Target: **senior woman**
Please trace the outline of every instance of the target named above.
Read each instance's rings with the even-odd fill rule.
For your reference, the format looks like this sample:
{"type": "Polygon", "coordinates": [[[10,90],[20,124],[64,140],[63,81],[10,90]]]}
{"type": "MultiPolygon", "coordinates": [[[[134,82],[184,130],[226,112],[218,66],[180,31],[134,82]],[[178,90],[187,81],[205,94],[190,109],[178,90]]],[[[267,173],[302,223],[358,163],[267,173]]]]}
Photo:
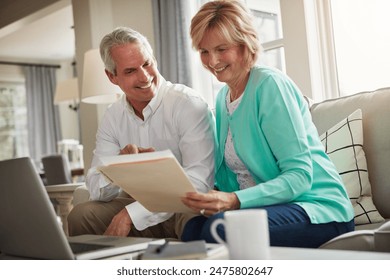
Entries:
{"type": "MultiPolygon", "coordinates": [[[[212,1],[203,5],[192,20],[190,30],[193,46],[199,52],[202,63],[219,81],[226,83],[218,94],[216,102],[216,118],[218,147],[215,155],[216,189],[206,194],[196,193],[189,193],[182,199],[185,204],[202,215],[194,217],[186,224],[182,237],[184,241],[203,239],[209,242],[216,242],[210,232],[210,225],[216,219],[224,216],[224,211],[239,209],[256,208],[267,209],[271,246],[308,247],[317,247],[334,237],[354,229],[353,210],[342,181],[334,166],[326,154],[310,115],[308,107],[300,91],[291,79],[276,69],[255,65],[260,52],[260,45],[250,12],[244,5],[237,1],[212,1]]],[[[224,238],[224,230],[221,225],[217,230],[224,238]]]]}

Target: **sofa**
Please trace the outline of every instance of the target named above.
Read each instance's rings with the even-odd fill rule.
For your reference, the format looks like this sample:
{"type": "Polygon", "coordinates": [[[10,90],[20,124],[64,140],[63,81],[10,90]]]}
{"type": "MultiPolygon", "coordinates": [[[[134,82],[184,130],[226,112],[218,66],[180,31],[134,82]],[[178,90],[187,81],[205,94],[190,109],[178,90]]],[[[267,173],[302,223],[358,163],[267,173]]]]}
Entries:
{"type": "MultiPolygon", "coordinates": [[[[375,234],[386,232],[389,243],[390,240],[390,197],[390,88],[384,88],[369,92],[363,92],[348,96],[324,101],[310,106],[313,121],[323,141],[325,133],[336,133],[343,128],[336,125],[336,130],[328,131],[336,124],[342,122],[347,125],[348,137],[342,136],[347,139],[353,128],[350,122],[345,122],[346,118],[360,109],[362,130],[361,139],[355,140],[362,143],[361,150],[352,152],[360,152],[359,162],[355,163],[362,172],[354,172],[359,181],[348,178],[344,180],[345,173],[341,176],[347,188],[363,188],[359,184],[366,180],[365,185],[366,189],[356,201],[356,193],[350,196],[355,212],[355,231],[340,236],[324,244],[320,248],[331,249],[341,249],[375,251],[385,251],[390,250],[375,244],[375,234]],[[360,202],[368,199],[370,204],[361,207],[360,202]]],[[[343,164],[350,159],[347,154],[342,154],[334,159],[331,153],[329,155],[340,173],[344,173],[339,168],[337,160],[343,164]]],[[[359,120],[354,120],[352,125],[358,124],[359,120]]],[[[329,143],[322,142],[328,148],[329,143]]],[[[343,142],[339,138],[336,142],[343,142]]],[[[333,146],[333,150],[339,148],[333,146]]]]}
{"type": "MultiPolygon", "coordinates": [[[[384,230],[389,232],[390,239],[390,224],[384,225],[390,218],[390,88],[383,88],[375,91],[358,93],[354,95],[329,100],[309,105],[313,121],[321,138],[345,183],[352,190],[350,194],[351,200],[354,206],[356,227],[354,232],[342,235],[320,247],[326,249],[377,250],[374,244],[374,234],[381,226],[385,225],[384,230]],[[345,153],[340,153],[341,149],[337,145],[352,147],[345,153]],[[347,163],[359,166],[351,172],[345,164],[347,163]],[[351,139],[350,134],[352,129],[356,129],[358,135],[351,139]],[[354,156],[351,161],[351,152],[354,156]],[[339,134],[344,128],[344,133],[339,134]],[[336,136],[336,141],[331,137],[336,136]],[[355,159],[357,154],[360,159],[355,159]],[[348,171],[339,170],[344,168],[348,171]]],[[[74,194],[74,204],[87,200],[89,196],[86,187],[79,187],[74,194]]]]}

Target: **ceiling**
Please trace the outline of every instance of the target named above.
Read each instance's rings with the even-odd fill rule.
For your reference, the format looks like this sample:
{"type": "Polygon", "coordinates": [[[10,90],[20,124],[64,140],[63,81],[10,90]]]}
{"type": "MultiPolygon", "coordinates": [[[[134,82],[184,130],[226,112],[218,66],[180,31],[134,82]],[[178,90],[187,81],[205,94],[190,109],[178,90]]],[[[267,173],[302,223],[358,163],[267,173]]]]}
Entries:
{"type": "Polygon", "coordinates": [[[33,17],[19,21],[4,28],[0,29],[0,61],[26,62],[45,63],[60,63],[61,61],[73,59],[75,54],[75,37],[73,27],[73,14],[71,5],[66,5],[65,7],[61,7],[53,11],[37,14],[33,17]]]}

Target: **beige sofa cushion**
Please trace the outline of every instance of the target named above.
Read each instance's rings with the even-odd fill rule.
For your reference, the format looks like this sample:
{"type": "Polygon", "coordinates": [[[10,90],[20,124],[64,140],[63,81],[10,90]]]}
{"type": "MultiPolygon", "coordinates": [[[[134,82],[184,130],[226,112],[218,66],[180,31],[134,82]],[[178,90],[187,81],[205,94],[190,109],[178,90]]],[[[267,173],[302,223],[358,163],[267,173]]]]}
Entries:
{"type": "Polygon", "coordinates": [[[390,218],[390,205],[389,201],[390,195],[390,119],[390,88],[386,88],[375,91],[359,93],[354,95],[330,100],[315,104],[311,108],[312,118],[320,135],[359,108],[362,110],[363,117],[364,149],[367,161],[368,170],[373,196],[374,203],[381,215],[386,218],[390,218]]]}

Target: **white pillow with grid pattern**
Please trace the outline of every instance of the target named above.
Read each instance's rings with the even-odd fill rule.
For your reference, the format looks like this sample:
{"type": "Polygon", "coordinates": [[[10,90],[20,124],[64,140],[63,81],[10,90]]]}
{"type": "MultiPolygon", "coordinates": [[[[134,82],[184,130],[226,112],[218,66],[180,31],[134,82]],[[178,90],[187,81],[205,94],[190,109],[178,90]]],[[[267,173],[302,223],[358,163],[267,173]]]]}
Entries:
{"type": "Polygon", "coordinates": [[[377,210],[373,202],[367,167],[366,159],[363,147],[363,136],[362,111],[358,109],[324,133],[320,137],[326,152],[334,164],[343,181],[354,209],[355,215],[354,221],[356,225],[382,222],[384,219],[377,210]]]}

